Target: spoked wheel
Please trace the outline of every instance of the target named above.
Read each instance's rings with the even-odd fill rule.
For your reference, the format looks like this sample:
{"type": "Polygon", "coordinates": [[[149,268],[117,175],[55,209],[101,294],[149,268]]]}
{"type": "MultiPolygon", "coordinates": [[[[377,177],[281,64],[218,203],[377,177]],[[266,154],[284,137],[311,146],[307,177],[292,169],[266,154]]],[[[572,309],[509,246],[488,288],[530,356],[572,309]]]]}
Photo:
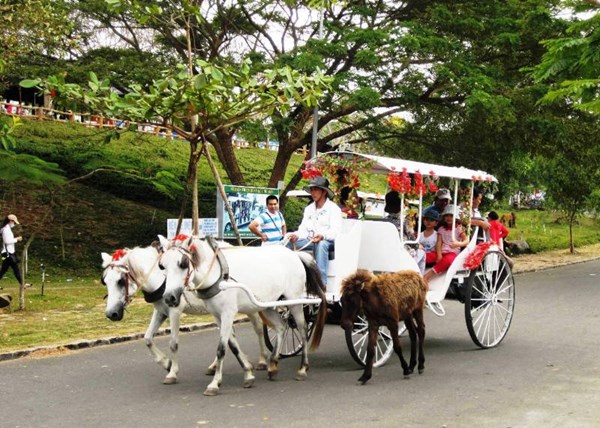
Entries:
{"type": "Polygon", "coordinates": [[[471,272],[465,291],[465,317],[468,330],[473,342],[481,348],[492,348],[501,342],[507,333],[510,326],[514,311],[515,299],[515,285],[512,271],[505,256],[497,251],[490,251],[484,257],[479,267],[471,272]]]}
{"type": "MultiPolygon", "coordinates": [[[[354,323],[352,330],[345,330],[346,342],[350,353],[353,359],[361,366],[365,366],[366,362],[368,342],[368,320],[360,313],[354,323]]],[[[393,343],[390,331],[385,327],[379,327],[378,338],[375,348],[375,354],[373,366],[378,367],[384,365],[393,353],[393,343]]],[[[399,337],[407,330],[403,323],[399,327],[399,337]]]]}
{"type": "MultiPolygon", "coordinates": [[[[298,328],[294,318],[286,307],[280,307],[279,312],[281,317],[284,322],[285,326],[280,356],[282,358],[294,356],[300,353],[302,349],[302,336],[298,328]]],[[[314,330],[316,315],[319,309],[319,304],[307,304],[303,306],[305,320],[307,327],[307,337],[309,341],[314,330]]],[[[265,324],[263,327],[264,331],[265,343],[268,349],[272,351],[274,347],[273,345],[276,338],[276,331],[265,324]]]]}

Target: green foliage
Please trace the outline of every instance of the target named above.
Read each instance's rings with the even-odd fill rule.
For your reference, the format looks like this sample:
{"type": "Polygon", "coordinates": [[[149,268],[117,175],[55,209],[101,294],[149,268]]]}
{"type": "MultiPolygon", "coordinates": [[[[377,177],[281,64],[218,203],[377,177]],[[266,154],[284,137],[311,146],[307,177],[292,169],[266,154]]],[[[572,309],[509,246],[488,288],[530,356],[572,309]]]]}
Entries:
{"type": "Polygon", "coordinates": [[[598,43],[600,39],[600,15],[596,13],[589,15],[589,18],[572,22],[563,36],[547,40],[543,43],[547,50],[540,64],[531,70],[531,74],[537,81],[554,83],[553,87],[541,101],[545,103],[565,102],[572,103],[574,108],[595,114],[600,114],[600,92],[599,88],[600,78],[598,71],[600,64],[600,47],[598,43]]]}
{"type": "Polygon", "coordinates": [[[22,124],[20,118],[16,116],[14,116],[9,119],[0,118],[0,142],[3,149],[7,151],[15,147],[16,145],[15,140],[13,134],[15,129],[22,124]]]}
{"type": "MultiPolygon", "coordinates": [[[[544,252],[544,251],[569,248],[570,243],[568,221],[562,213],[550,210],[516,210],[507,208],[506,210],[515,212],[517,219],[517,227],[509,229],[510,233],[507,239],[510,241],[519,239],[526,240],[534,253],[544,252]]],[[[600,240],[600,218],[585,215],[579,218],[573,227],[574,239],[576,247],[597,244],[600,240]]],[[[500,209],[497,213],[501,214],[505,211],[500,209]]]]}

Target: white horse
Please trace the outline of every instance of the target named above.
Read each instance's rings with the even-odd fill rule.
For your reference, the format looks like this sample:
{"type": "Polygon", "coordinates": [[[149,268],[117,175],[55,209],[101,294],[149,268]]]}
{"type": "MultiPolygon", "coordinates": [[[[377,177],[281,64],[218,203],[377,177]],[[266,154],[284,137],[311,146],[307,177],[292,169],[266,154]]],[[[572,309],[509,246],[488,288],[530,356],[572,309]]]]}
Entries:
{"type": "MultiPolygon", "coordinates": [[[[178,340],[181,314],[201,314],[207,312],[203,301],[197,297],[196,293],[187,290],[179,305],[175,307],[169,307],[164,303],[163,294],[165,287],[165,275],[158,267],[158,261],[160,254],[158,247],[139,247],[129,250],[117,250],[112,256],[106,253],[102,253],[104,271],[102,277],[102,282],[107,288],[106,317],[113,321],[119,321],[123,318],[124,310],[140,287],[146,302],[154,304],[154,309],[151,320],[144,337],[145,342],[155,361],[168,372],[162,383],[167,384],[176,384],[179,367],[178,358],[178,340]],[[169,346],[171,353],[171,359],[154,344],[154,336],[162,324],[168,317],[170,324],[170,339],[169,346]]],[[[258,314],[251,314],[249,318],[258,337],[259,347],[259,358],[257,366],[257,370],[267,370],[266,357],[267,351],[264,339],[264,332],[262,323],[258,314]]],[[[207,374],[214,375],[217,359],[208,367],[207,374]]]]}
{"type": "MultiPolygon", "coordinates": [[[[261,311],[273,326],[277,334],[268,368],[269,379],[274,379],[278,371],[278,363],[285,326],[276,308],[265,308],[257,305],[244,290],[237,288],[219,289],[221,282],[247,287],[258,302],[273,302],[282,297],[286,299],[301,299],[308,293],[318,296],[321,300],[310,349],[315,349],[319,346],[326,318],[326,297],[318,268],[311,255],[306,253],[296,253],[282,246],[217,248],[211,238],[204,239],[191,237],[180,245],[174,245],[163,237],[158,236],[164,251],[159,262],[167,277],[164,299],[170,307],[178,307],[185,288],[193,288],[204,298],[207,310],[214,315],[220,327],[220,338],[217,350],[217,368],[213,379],[204,392],[205,395],[217,395],[221,383],[225,346],[231,338],[233,318],[238,312],[250,315],[261,311]]],[[[307,331],[302,305],[290,305],[289,309],[302,335],[302,356],[301,365],[296,375],[296,380],[305,380],[308,368],[307,331]]],[[[244,371],[244,388],[252,387],[254,380],[251,363],[239,348],[233,351],[244,371]]]]}

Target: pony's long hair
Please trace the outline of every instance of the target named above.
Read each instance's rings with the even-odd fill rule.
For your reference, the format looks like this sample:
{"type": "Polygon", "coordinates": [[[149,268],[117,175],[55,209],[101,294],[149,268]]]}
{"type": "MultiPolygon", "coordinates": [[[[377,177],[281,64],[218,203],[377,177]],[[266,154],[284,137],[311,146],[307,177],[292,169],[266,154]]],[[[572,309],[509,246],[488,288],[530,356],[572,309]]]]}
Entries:
{"type": "Polygon", "coordinates": [[[313,257],[308,253],[307,253],[301,251],[297,253],[305,269],[307,281],[307,292],[319,296],[321,302],[315,323],[310,349],[312,351],[316,350],[320,345],[321,340],[327,316],[327,307],[326,296],[324,291],[326,287],[321,278],[320,271],[313,257]]]}

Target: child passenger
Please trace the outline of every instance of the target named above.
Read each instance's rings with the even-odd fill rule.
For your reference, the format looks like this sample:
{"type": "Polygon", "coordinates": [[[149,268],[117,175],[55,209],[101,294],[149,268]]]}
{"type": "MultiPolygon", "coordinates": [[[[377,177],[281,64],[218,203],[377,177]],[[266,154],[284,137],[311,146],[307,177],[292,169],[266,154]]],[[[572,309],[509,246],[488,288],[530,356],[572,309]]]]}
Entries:
{"type": "Polygon", "coordinates": [[[424,251],[425,253],[425,261],[426,265],[433,265],[436,261],[437,232],[435,229],[439,220],[439,216],[438,212],[434,210],[431,210],[423,214],[424,231],[420,235],[419,243],[424,251]]]}
{"type": "Polygon", "coordinates": [[[454,221],[454,205],[448,205],[442,213],[442,224],[437,231],[436,258],[436,265],[423,276],[427,284],[431,278],[438,274],[445,272],[449,268],[456,257],[460,252],[462,248],[468,245],[468,238],[460,222],[459,215],[454,221]],[[454,234],[452,233],[453,227],[454,222],[454,234]]]}
{"type": "Polygon", "coordinates": [[[509,230],[501,223],[500,223],[498,214],[494,211],[490,211],[488,214],[488,220],[490,227],[489,233],[490,235],[490,239],[496,244],[500,245],[501,239],[503,240],[509,235],[509,230]]]}

